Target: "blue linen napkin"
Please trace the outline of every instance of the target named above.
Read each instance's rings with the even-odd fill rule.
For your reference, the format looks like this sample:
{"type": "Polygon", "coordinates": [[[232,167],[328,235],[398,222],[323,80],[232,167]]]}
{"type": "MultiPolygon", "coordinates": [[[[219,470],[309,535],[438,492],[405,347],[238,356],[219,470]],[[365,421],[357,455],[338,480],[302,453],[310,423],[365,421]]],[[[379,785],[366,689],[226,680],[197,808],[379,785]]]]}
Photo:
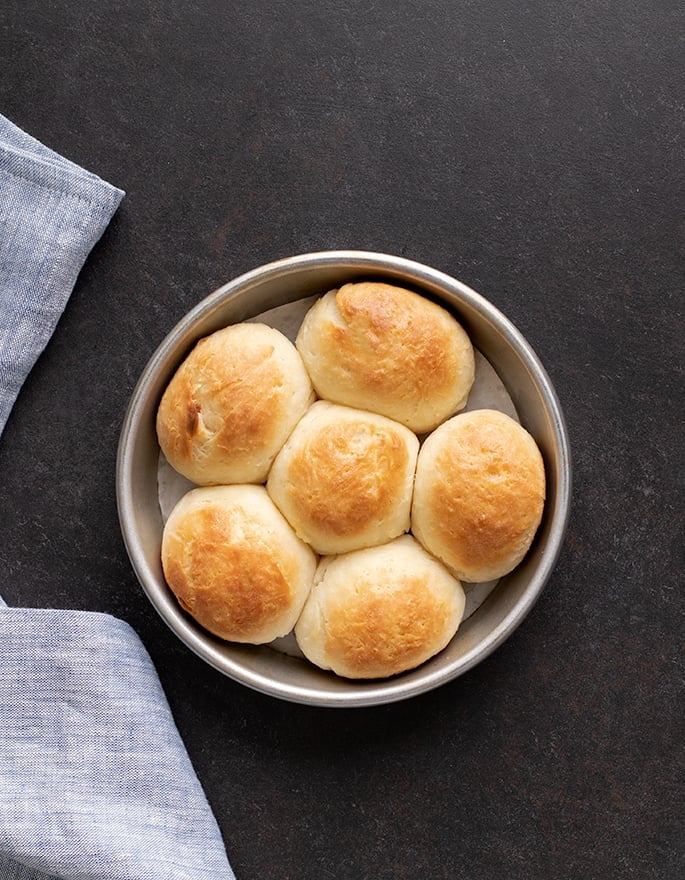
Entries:
{"type": "Polygon", "coordinates": [[[123,192],[51,151],[0,115],[0,433],[4,427],[21,385],[50,337],[71,293],[80,270],[92,248],[101,236],[123,197],[123,192]]]}
{"type": "MultiPolygon", "coordinates": [[[[14,880],[235,880],[218,827],[185,749],[149,655],[131,626],[109,615],[85,611],[9,608],[0,600],[0,879],[14,880]]],[[[24,380],[52,334],[89,252],[106,228],[125,193],[46,148],[0,114],[0,434],[24,380]]]]}

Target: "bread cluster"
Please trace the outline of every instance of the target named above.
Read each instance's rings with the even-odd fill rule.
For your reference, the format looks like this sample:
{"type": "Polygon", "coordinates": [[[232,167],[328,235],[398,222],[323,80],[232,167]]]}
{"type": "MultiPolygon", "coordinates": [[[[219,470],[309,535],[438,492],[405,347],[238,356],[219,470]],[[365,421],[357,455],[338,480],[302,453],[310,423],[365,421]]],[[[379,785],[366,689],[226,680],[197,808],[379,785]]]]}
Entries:
{"type": "Polygon", "coordinates": [[[493,409],[463,412],[475,375],[474,349],[465,330],[446,309],[410,290],[378,282],[349,283],[320,297],[305,315],[294,344],[274,328],[258,323],[233,324],[197,342],[164,390],[157,414],[157,437],[168,463],[196,486],[179,500],[164,526],[161,555],[165,580],[182,607],[209,632],[228,641],[263,644],[293,631],[301,651],[314,665],[351,679],[384,678],[416,667],[443,649],[456,633],[465,612],[464,583],[498,579],[518,565],[529,549],[541,519],[545,496],[544,465],[535,441],[515,420],[493,409]]]}

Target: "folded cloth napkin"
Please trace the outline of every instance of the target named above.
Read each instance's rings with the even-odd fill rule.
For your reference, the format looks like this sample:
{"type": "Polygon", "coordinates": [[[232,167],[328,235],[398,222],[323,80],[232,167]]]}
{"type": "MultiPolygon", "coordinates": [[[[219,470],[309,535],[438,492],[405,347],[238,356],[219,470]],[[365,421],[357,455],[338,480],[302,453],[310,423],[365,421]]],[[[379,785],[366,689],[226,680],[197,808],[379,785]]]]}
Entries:
{"type": "MultiPolygon", "coordinates": [[[[176,727],[153,664],[137,635],[127,624],[108,615],[84,611],[8,608],[0,599],[0,880],[234,880],[219,830],[176,727]]],[[[88,254],[107,226],[124,193],[63,158],[0,116],[0,433],[25,378],[53,332],[88,254]]]]}
{"type": "Polygon", "coordinates": [[[0,115],[0,432],[4,426],[22,383],[50,337],[71,293],[80,269],[119,205],[125,193],[54,153],[0,115]]]}

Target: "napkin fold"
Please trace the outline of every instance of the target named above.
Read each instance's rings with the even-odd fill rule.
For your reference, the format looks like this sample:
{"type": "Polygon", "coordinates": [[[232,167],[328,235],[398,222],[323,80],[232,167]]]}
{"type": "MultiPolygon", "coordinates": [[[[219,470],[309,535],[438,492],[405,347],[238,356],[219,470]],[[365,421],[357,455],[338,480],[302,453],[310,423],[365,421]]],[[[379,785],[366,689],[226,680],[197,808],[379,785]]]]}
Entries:
{"type": "Polygon", "coordinates": [[[101,236],[124,195],[121,191],[50,150],[0,115],[0,432],[4,426],[23,382],[49,339],[72,291],[78,275],[91,249],[101,236]]]}
{"type": "MultiPolygon", "coordinates": [[[[106,614],[69,610],[9,608],[0,600],[0,879],[12,880],[234,880],[220,832],[178,732],[154,666],[141,641],[129,625],[106,614]]],[[[25,379],[52,334],[87,257],[109,223],[125,193],[54,152],[0,115],[0,434],[25,379]]]]}
{"type": "Polygon", "coordinates": [[[181,880],[213,880],[234,877],[228,865],[220,833],[174,723],[154,666],[138,637],[126,623],[104,614],[68,610],[14,609],[0,608],[0,729],[0,877],[54,877],[84,880],[181,880]],[[42,873],[16,873],[29,868],[42,873]]]}

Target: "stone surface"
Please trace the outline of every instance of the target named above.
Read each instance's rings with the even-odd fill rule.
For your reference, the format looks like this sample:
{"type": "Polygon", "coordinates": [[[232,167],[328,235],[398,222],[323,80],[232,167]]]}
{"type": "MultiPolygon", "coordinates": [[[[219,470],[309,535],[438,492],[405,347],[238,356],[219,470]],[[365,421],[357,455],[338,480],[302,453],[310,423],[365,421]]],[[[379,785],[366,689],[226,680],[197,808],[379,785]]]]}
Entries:
{"type": "Polygon", "coordinates": [[[681,877],[685,871],[679,811],[682,778],[683,388],[683,226],[682,7],[675,3],[588,3],[370,2],[150,2],[5,0],[0,13],[0,111],[49,146],[126,190],[128,196],[83,271],[55,335],[24,386],[0,443],[0,565],[7,604],[84,608],[111,612],[133,624],[151,653],[240,879],[321,880],[325,878],[519,880],[681,877]],[[117,523],[114,471],[119,428],[137,376],[162,338],[199,299],[238,273],[285,255],[341,246],[401,254],[445,271],[475,288],[501,308],[531,342],[555,383],[568,423],[574,459],[574,507],[563,554],[543,596],[517,633],[485,662],[455,682],[410,702],[369,710],[321,710],[283,703],[245,689],[207,667],[176,640],[148,604],[128,563],[117,523]]]}

